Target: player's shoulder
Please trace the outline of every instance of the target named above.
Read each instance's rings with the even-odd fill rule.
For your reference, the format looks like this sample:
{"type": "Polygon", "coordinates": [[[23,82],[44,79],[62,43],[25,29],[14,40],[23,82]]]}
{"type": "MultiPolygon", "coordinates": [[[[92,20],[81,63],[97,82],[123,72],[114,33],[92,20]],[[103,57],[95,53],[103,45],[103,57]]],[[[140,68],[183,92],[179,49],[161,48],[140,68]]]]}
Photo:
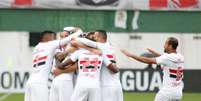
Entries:
{"type": "Polygon", "coordinates": [[[182,54],[178,53],[171,53],[169,54],[165,54],[165,57],[169,60],[175,62],[184,62],[184,56],[182,54]]]}
{"type": "Polygon", "coordinates": [[[114,52],[114,48],[111,44],[107,42],[107,43],[104,44],[104,48],[105,46],[104,50],[108,52],[114,52]]]}

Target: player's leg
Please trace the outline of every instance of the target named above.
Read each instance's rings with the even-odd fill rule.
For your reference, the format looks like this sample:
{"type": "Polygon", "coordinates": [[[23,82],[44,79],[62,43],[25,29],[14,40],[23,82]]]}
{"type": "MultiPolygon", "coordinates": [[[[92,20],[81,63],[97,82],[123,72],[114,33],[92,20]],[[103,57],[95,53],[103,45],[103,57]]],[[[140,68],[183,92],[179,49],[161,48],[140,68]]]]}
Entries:
{"type": "Polygon", "coordinates": [[[49,97],[49,101],[59,101],[59,94],[57,86],[57,82],[56,79],[53,79],[50,90],[49,97]]]}
{"type": "Polygon", "coordinates": [[[168,94],[166,92],[165,94],[161,91],[160,91],[156,94],[155,99],[154,101],[181,101],[182,97],[182,94],[178,94],[173,92],[168,94]]]}
{"type": "Polygon", "coordinates": [[[71,95],[72,97],[73,89],[73,81],[71,80],[64,80],[60,81],[59,87],[58,91],[59,89],[59,101],[70,101],[71,95]]]}
{"type": "Polygon", "coordinates": [[[29,82],[27,82],[25,90],[24,101],[31,101],[30,95],[31,91],[30,93],[30,87],[28,83],[29,82]]]}
{"type": "Polygon", "coordinates": [[[103,88],[102,86],[101,97],[102,100],[100,101],[123,101],[123,93],[121,87],[115,86],[117,87],[108,86],[104,86],[103,88]]]}
{"type": "Polygon", "coordinates": [[[72,95],[71,98],[71,100],[69,101],[89,101],[88,98],[89,93],[88,89],[83,87],[78,87],[80,86],[76,85],[72,95]]]}
{"type": "Polygon", "coordinates": [[[94,88],[89,88],[89,97],[88,101],[101,101],[101,92],[100,87],[96,87],[94,88]]]}
{"type": "Polygon", "coordinates": [[[101,88],[101,101],[113,101],[112,95],[113,97],[113,91],[110,87],[104,86],[102,87],[101,88]]]}
{"type": "Polygon", "coordinates": [[[123,101],[123,93],[121,85],[120,87],[116,87],[117,91],[117,99],[118,97],[117,101],[123,101]]]}
{"type": "Polygon", "coordinates": [[[158,92],[155,97],[154,101],[169,101],[169,98],[163,94],[159,92],[158,92]]]}
{"type": "Polygon", "coordinates": [[[48,86],[44,84],[31,84],[30,91],[30,97],[31,101],[48,101],[49,98],[48,93],[48,86]]]}

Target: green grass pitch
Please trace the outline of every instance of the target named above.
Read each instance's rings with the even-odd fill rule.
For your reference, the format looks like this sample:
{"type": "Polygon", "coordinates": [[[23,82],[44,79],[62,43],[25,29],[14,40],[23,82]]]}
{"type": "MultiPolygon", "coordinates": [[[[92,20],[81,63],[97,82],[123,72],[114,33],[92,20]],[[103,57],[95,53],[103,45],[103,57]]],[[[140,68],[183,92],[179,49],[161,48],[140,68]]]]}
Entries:
{"type": "MultiPolygon", "coordinates": [[[[154,97],[155,97],[155,93],[124,93],[124,101],[153,101],[154,97]]],[[[201,93],[184,93],[183,100],[181,101],[201,101],[201,93]]],[[[0,94],[0,100],[1,101],[23,101],[23,99],[24,95],[22,94],[11,94],[5,98],[3,99],[1,99],[5,94],[0,94]]]]}

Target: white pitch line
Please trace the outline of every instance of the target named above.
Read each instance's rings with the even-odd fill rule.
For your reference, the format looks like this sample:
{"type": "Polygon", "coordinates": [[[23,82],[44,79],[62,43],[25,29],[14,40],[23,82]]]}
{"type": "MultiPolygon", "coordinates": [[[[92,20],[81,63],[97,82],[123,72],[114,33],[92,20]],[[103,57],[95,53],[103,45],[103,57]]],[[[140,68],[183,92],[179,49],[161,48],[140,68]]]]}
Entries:
{"type": "Polygon", "coordinates": [[[13,94],[10,93],[8,93],[0,97],[0,101],[4,101],[5,99],[11,95],[13,94]]]}

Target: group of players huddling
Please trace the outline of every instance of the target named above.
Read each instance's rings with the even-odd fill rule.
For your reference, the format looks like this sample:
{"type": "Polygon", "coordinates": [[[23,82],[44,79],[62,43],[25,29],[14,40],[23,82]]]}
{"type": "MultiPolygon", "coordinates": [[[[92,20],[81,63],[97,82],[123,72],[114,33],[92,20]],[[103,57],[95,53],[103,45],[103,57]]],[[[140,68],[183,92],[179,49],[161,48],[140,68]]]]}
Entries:
{"type": "Polygon", "coordinates": [[[25,101],[123,101],[123,97],[121,85],[118,74],[118,69],[116,66],[114,51],[111,45],[107,41],[107,33],[103,30],[98,30],[94,32],[83,33],[81,29],[74,27],[66,27],[61,35],[62,36],[66,36],[59,40],[53,40],[56,38],[52,32],[43,32],[42,36],[41,41],[35,48],[33,54],[33,72],[27,83],[27,86],[25,94],[25,101]],[[52,71],[55,76],[53,80],[49,92],[48,89],[48,77],[51,71],[52,67],[54,67],[52,71]]]}
{"type": "MultiPolygon", "coordinates": [[[[41,42],[34,48],[33,55],[33,72],[26,85],[25,96],[25,101],[123,101],[123,94],[121,84],[119,78],[119,69],[116,65],[115,52],[113,47],[107,40],[107,35],[106,31],[102,30],[97,30],[93,32],[83,33],[81,29],[76,27],[65,27],[63,32],[59,35],[61,39],[55,41],[55,33],[50,31],[46,31],[42,32],[41,38],[41,42]],[[50,88],[48,88],[48,85],[51,73],[55,76],[54,77],[50,88]]],[[[164,68],[165,73],[163,79],[164,79],[163,83],[162,88],[156,96],[155,101],[178,101],[181,99],[183,86],[182,84],[183,72],[183,58],[180,54],[176,53],[176,50],[178,43],[175,38],[169,38],[166,43],[168,44],[166,51],[167,54],[161,55],[154,51],[150,49],[148,50],[158,57],[155,59],[134,55],[125,50],[121,50],[126,56],[130,57],[142,62],[150,64],[160,64],[165,65],[164,68]],[[172,82],[175,84],[172,87],[172,82]],[[169,49],[172,52],[169,53],[169,49]],[[169,72],[172,72],[171,76],[169,72]],[[174,47],[175,51],[172,50],[174,47]],[[176,41],[177,45],[175,47],[176,41]],[[178,76],[179,72],[181,74],[178,76]]]]}

